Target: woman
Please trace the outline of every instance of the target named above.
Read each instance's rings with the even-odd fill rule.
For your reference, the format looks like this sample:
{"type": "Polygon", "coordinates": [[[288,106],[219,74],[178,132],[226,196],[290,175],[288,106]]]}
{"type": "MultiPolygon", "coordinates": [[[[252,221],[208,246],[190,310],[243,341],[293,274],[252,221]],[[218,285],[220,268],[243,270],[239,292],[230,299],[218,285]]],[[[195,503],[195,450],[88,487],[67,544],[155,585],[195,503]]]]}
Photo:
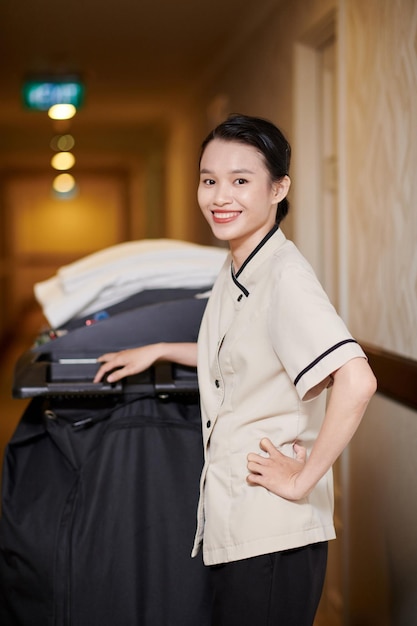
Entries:
{"type": "Polygon", "coordinates": [[[331,467],[351,439],[377,386],[364,354],[335,311],[306,260],[278,227],[288,211],[290,145],[279,130],[266,120],[236,114],[212,131],[202,145],[198,203],[216,238],[229,244],[230,254],[215,283],[202,322],[197,344],[158,344],[102,356],[96,381],[115,368],[121,368],[107,376],[110,382],[147,368],[160,358],[198,367],[205,459],[202,477],[194,557],[202,547],[205,564],[211,566],[214,593],[213,626],[312,625],[319,601],[326,569],[327,541],[335,537],[333,522],[333,493],[331,467]],[[326,409],[326,387],[333,387],[326,409]]]}

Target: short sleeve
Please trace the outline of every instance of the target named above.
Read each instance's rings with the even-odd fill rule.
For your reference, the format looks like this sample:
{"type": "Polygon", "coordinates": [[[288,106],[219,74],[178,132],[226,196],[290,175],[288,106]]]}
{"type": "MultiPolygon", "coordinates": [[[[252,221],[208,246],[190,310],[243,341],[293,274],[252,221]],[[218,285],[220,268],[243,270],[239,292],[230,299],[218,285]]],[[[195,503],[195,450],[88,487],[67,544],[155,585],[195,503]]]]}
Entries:
{"type": "Polygon", "coordinates": [[[353,358],[366,357],[362,349],[352,336],[327,296],[310,265],[297,251],[297,257],[283,263],[277,260],[271,307],[269,317],[269,327],[273,348],[295,386],[299,397],[304,400],[312,399],[331,383],[331,374],[353,358]]]}

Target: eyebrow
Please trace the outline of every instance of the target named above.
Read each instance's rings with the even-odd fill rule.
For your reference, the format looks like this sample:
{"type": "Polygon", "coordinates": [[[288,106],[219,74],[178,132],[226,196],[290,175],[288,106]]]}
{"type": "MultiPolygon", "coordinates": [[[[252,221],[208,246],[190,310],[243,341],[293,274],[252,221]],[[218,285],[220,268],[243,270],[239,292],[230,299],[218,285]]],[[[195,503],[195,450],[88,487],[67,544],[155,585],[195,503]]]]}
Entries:
{"type": "MultiPolygon", "coordinates": [[[[230,171],[229,173],[234,174],[245,174],[243,173],[249,174],[253,174],[255,173],[251,170],[242,168],[243,169],[235,169],[230,171]]],[[[205,169],[201,169],[200,172],[202,174],[211,174],[212,172],[211,170],[205,169]]]]}

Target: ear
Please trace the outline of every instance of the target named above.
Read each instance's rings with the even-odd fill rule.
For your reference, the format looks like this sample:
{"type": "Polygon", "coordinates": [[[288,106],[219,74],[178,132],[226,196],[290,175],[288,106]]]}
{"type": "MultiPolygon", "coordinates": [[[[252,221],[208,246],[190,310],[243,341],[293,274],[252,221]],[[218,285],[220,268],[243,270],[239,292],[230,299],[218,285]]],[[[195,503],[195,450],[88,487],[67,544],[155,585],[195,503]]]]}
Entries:
{"type": "Polygon", "coordinates": [[[287,174],[280,179],[274,182],[272,186],[274,197],[274,202],[278,203],[282,201],[287,195],[289,191],[291,184],[291,180],[287,174]]]}

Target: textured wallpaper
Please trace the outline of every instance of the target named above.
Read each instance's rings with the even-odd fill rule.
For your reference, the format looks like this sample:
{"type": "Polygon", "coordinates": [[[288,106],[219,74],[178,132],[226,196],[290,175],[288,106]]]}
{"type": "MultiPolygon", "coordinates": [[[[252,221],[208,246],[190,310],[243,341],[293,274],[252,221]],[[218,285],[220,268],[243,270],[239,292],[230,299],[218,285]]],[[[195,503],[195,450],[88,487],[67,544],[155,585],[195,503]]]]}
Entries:
{"type": "Polygon", "coordinates": [[[352,331],[359,339],[417,360],[417,2],[413,0],[346,0],[347,54],[347,146],[348,178],[350,295],[349,320],[352,331]]]}

